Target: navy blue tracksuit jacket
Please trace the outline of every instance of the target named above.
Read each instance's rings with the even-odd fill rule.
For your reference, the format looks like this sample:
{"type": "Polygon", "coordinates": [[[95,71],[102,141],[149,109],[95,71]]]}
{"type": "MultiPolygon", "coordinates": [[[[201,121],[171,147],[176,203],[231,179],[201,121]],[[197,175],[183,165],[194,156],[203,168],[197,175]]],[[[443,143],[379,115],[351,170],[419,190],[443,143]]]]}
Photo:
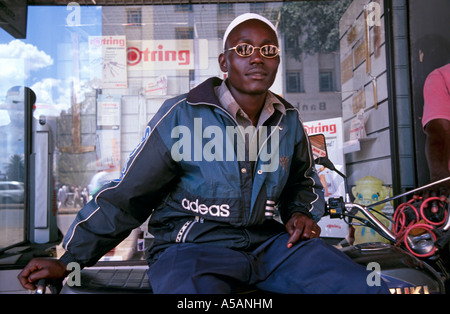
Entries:
{"type": "Polygon", "coordinates": [[[253,155],[243,154],[248,158],[242,158],[242,131],[235,120],[220,104],[213,89],[223,82],[217,78],[210,78],[186,94],[166,101],[148,125],[145,136],[130,156],[119,179],[106,184],[79,213],[66,235],[63,245],[67,252],[60,258],[65,262],[77,261],[83,266],[93,265],[105,254],[128,236],[130,232],[151,217],[149,221],[149,230],[156,238],[149,255],[150,263],[165,249],[177,243],[200,243],[239,250],[250,250],[285,229],[282,224],[271,218],[276,206],[283,221],[287,221],[293,212],[301,212],[318,221],[324,213],[325,206],[321,184],[315,171],[309,142],[297,110],[283,99],[279,99],[286,109],[284,114],[276,110],[258,134],[259,140],[253,155]]]}

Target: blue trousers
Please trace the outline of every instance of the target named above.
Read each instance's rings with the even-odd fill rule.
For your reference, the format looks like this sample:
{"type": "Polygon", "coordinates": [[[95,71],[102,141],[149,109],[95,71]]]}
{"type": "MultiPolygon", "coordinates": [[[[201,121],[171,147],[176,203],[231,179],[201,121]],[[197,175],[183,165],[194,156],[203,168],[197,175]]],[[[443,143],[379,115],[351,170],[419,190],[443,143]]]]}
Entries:
{"type": "Polygon", "coordinates": [[[368,270],[354,262],[342,252],[319,239],[314,239],[301,242],[288,249],[286,245],[289,238],[289,234],[283,233],[267,241],[252,252],[243,252],[219,247],[188,243],[176,245],[168,248],[148,270],[149,279],[154,293],[175,294],[209,294],[218,293],[223,294],[236,293],[236,288],[244,285],[253,286],[265,292],[296,294],[304,293],[311,294],[320,294],[353,293],[357,294],[374,293],[389,293],[388,289],[384,283],[380,286],[371,286],[367,285],[368,270]]]}

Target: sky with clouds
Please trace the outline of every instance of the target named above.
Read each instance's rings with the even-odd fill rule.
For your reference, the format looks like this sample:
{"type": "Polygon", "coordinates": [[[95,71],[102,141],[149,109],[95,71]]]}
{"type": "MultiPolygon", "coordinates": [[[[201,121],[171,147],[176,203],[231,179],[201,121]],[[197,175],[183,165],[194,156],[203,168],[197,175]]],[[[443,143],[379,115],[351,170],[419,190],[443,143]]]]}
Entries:
{"type": "MultiPolygon", "coordinates": [[[[70,88],[72,81],[72,67],[71,56],[73,48],[72,39],[73,28],[68,27],[66,18],[72,11],[64,6],[28,6],[27,39],[15,39],[2,29],[0,29],[0,73],[0,103],[4,102],[8,88],[18,85],[31,87],[37,95],[37,103],[65,110],[70,106],[70,88]]],[[[82,25],[97,25],[93,27],[83,27],[77,28],[86,36],[101,35],[101,7],[80,7],[80,21],[82,25]],[[95,19],[94,24],[91,20],[95,19]]],[[[86,76],[87,68],[81,68],[80,77],[86,76]]],[[[84,53],[83,46],[81,46],[80,53],[84,53]]],[[[79,43],[83,45],[83,38],[79,43]]]]}
{"type": "MultiPolygon", "coordinates": [[[[28,86],[34,91],[37,97],[37,105],[44,114],[49,115],[59,116],[60,112],[70,108],[73,77],[73,34],[77,34],[81,37],[80,42],[80,59],[86,58],[87,52],[87,37],[101,35],[102,24],[101,7],[90,6],[80,7],[80,24],[76,28],[67,26],[67,16],[74,11],[68,7],[62,6],[28,6],[27,35],[26,39],[16,39],[0,28],[0,115],[0,125],[14,119],[5,117],[5,112],[1,109],[11,105],[12,101],[6,97],[9,89],[15,86],[28,86]]],[[[7,130],[3,136],[0,133],[0,147],[8,147],[9,153],[23,153],[23,144],[20,129],[24,126],[14,126],[10,123],[7,130]]],[[[89,79],[89,67],[80,61],[80,79],[89,79]]],[[[4,171],[4,167],[8,157],[3,153],[0,157],[0,171],[4,171]]]]}

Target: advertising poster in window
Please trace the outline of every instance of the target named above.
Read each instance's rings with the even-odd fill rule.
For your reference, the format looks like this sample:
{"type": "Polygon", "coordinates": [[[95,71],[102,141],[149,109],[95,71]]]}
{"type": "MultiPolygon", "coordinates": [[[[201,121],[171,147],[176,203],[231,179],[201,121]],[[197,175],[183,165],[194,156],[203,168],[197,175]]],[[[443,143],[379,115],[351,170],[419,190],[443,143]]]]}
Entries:
{"type": "Polygon", "coordinates": [[[89,36],[89,49],[90,71],[90,78],[92,82],[100,88],[127,88],[127,65],[126,36],[89,36]]]}
{"type": "MultiPolygon", "coordinates": [[[[345,174],[345,162],[343,148],[344,141],[343,138],[343,123],[342,118],[334,118],[332,119],[320,120],[304,122],[304,127],[308,135],[323,134],[326,140],[326,148],[328,157],[338,170],[345,174]]],[[[324,188],[324,193],[326,201],[331,197],[339,197],[345,195],[344,179],[334,172],[322,166],[317,165],[316,168],[321,182],[324,188]]],[[[321,236],[337,238],[344,238],[348,232],[348,226],[342,219],[331,219],[327,216],[322,218],[319,224],[322,230],[321,236]]]]}
{"type": "Polygon", "coordinates": [[[121,99],[109,96],[104,96],[98,98],[97,105],[97,144],[96,148],[97,156],[97,170],[102,171],[113,171],[120,170],[120,147],[121,143],[120,140],[121,104],[121,99]]]}
{"type": "Polygon", "coordinates": [[[120,129],[121,112],[120,99],[113,97],[109,96],[105,96],[98,99],[97,106],[97,129],[108,130],[116,130],[120,129]]]}
{"type": "Polygon", "coordinates": [[[159,76],[155,78],[144,81],[144,92],[146,97],[155,96],[167,95],[167,86],[168,79],[167,81],[167,76],[163,75],[164,76],[159,76]]]}

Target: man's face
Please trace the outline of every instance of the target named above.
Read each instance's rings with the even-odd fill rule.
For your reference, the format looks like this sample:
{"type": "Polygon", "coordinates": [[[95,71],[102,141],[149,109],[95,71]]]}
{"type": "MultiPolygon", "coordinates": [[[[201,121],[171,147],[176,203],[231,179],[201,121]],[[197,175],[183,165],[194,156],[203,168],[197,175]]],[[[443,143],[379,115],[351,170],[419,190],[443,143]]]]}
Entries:
{"type": "MultiPolygon", "coordinates": [[[[233,50],[227,51],[219,56],[219,63],[222,71],[228,72],[228,81],[231,92],[236,97],[236,93],[243,95],[249,95],[262,94],[267,92],[274,82],[280,60],[279,56],[272,58],[266,58],[261,55],[259,49],[255,49],[252,55],[248,57],[241,57],[233,50]]],[[[225,50],[234,47],[238,44],[243,43],[251,44],[255,47],[259,47],[270,44],[278,46],[278,40],[276,35],[272,29],[264,23],[258,20],[249,20],[236,27],[229,35],[226,42],[225,50]]]]}

